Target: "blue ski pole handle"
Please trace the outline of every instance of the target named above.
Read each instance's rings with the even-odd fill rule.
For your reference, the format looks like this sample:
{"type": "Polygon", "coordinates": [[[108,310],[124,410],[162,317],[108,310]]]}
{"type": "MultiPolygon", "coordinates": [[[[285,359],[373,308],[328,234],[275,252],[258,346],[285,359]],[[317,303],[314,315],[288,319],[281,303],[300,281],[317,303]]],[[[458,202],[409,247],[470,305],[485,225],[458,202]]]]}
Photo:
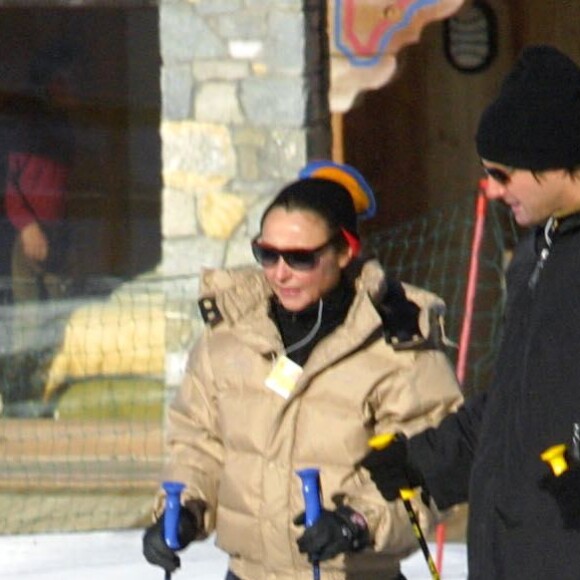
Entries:
{"type": "Polygon", "coordinates": [[[319,470],[315,468],[308,468],[297,471],[297,475],[301,478],[302,484],[302,489],[305,505],[305,526],[310,527],[319,519],[321,511],[320,480],[319,470]]]}
{"type": "Polygon", "coordinates": [[[174,550],[180,549],[181,547],[178,535],[179,518],[181,506],[181,494],[186,485],[182,483],[174,481],[164,481],[162,486],[166,493],[166,501],[164,515],[164,539],[167,546],[174,550]]]}
{"type": "MultiPolygon", "coordinates": [[[[302,490],[305,506],[305,526],[310,527],[319,519],[321,512],[320,470],[316,468],[306,468],[296,472],[301,479],[302,485],[302,490]]],[[[313,562],[313,580],[319,580],[320,576],[320,570],[318,562],[313,562]]]]}

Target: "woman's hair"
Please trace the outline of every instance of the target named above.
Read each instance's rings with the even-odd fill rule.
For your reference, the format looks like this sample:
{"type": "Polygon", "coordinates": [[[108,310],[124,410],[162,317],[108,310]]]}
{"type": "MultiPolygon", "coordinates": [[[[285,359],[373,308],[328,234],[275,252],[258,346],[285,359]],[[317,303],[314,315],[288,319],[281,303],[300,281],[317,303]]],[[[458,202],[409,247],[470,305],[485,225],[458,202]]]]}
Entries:
{"type": "Polygon", "coordinates": [[[326,223],[331,235],[336,237],[336,247],[342,250],[347,244],[346,237],[335,235],[344,229],[355,238],[359,239],[357,216],[352,198],[348,190],[338,183],[326,179],[316,178],[304,178],[291,183],[282,189],[266,209],[263,214],[260,224],[261,229],[266,218],[273,209],[280,208],[290,211],[308,211],[314,213],[326,223]]]}

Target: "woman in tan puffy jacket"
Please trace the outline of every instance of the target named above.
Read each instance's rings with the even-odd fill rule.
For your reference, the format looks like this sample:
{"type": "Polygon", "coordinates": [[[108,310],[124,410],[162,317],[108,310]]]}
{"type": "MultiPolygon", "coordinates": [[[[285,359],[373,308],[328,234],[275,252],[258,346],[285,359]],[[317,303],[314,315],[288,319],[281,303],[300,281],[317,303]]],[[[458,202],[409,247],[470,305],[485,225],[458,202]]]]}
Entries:
{"type": "MultiPolygon", "coordinates": [[[[441,349],[443,302],[432,293],[388,279],[377,262],[360,263],[357,215],[373,212],[372,194],[363,178],[352,167],[326,162],[308,164],[297,181],[284,188],[264,212],[259,233],[251,245],[260,267],[208,271],[203,274],[200,305],[207,327],[190,355],[184,382],[168,412],[168,461],[164,478],[185,483],[178,529],[181,547],[216,532],[216,544],[230,555],[227,580],[311,580],[313,559],[319,562],[322,580],[400,579],[400,560],[419,548],[402,502],[386,502],[359,463],[368,451],[368,439],[383,431],[412,434],[437,423],[462,402],[454,372],[441,349]],[[323,505],[320,520],[304,533],[304,503],[298,470],[309,467],[319,468],[323,505]]],[[[179,557],[163,541],[164,493],[158,493],[154,523],[144,534],[143,547],[146,560],[170,572],[180,565],[179,557]]],[[[438,515],[419,498],[413,502],[425,531],[432,528],[438,515]]]]}

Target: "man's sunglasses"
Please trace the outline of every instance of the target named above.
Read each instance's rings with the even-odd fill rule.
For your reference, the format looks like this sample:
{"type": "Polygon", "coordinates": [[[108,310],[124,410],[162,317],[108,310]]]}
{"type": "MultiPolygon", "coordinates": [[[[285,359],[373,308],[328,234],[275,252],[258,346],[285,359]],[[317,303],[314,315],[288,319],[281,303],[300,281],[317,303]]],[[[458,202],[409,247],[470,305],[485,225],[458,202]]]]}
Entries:
{"type": "Polygon", "coordinates": [[[332,238],[322,245],[312,249],[289,249],[281,250],[272,246],[259,241],[255,238],[251,243],[252,253],[259,264],[264,267],[272,267],[278,264],[279,259],[282,258],[287,265],[294,270],[305,271],[314,269],[318,264],[321,256],[327,248],[333,245],[337,236],[333,236],[332,238]]]}
{"type": "Polygon", "coordinates": [[[488,167],[483,164],[483,170],[486,176],[490,177],[500,184],[504,186],[509,184],[511,180],[511,175],[516,170],[512,169],[508,170],[501,169],[497,167],[488,167]]]}

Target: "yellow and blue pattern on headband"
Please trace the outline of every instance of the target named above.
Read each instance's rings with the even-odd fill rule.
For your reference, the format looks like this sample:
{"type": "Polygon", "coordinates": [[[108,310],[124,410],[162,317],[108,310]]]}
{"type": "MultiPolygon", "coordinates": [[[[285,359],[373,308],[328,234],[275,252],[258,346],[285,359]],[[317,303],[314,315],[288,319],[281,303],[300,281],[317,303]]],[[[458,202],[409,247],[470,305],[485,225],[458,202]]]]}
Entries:
{"type": "Polygon", "coordinates": [[[355,169],[351,166],[334,162],[327,160],[316,160],[308,163],[299,173],[299,178],[320,178],[335,182],[343,186],[350,194],[353,200],[357,215],[362,219],[368,219],[373,217],[376,213],[376,202],[374,194],[370,186],[362,175],[355,169]]]}

